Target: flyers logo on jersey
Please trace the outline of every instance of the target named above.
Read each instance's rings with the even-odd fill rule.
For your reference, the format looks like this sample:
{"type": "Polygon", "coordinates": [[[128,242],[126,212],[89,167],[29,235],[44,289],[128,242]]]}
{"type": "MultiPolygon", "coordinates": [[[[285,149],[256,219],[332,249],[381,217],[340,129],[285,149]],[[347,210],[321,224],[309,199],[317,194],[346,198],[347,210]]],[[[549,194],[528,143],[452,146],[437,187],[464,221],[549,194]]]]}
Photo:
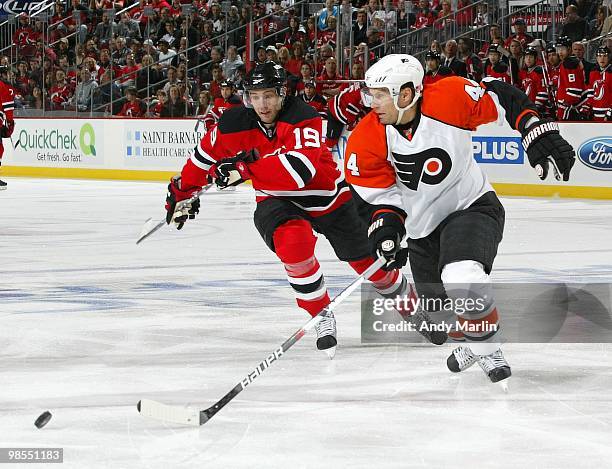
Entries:
{"type": "Polygon", "coordinates": [[[410,189],[416,191],[421,182],[428,185],[435,185],[439,184],[447,177],[451,170],[452,166],[452,161],[449,154],[444,150],[440,148],[431,148],[418,153],[408,155],[404,155],[392,152],[393,160],[396,170],[397,175],[403,184],[410,189]]]}

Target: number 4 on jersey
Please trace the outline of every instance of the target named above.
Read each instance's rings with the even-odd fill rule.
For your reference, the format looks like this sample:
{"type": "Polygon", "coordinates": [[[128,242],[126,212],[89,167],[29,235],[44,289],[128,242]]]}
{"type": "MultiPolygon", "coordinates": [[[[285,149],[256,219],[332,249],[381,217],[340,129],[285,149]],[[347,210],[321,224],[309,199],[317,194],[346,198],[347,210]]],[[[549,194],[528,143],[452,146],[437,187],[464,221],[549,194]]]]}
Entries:
{"type": "Polygon", "coordinates": [[[348,159],[346,164],[346,168],[350,171],[353,176],[360,176],[359,169],[357,163],[357,157],[356,153],[351,153],[351,154],[348,159]]]}
{"type": "Polygon", "coordinates": [[[479,101],[479,100],[485,93],[485,89],[476,84],[477,85],[470,85],[466,84],[465,86],[465,90],[468,95],[475,101],[479,101]]]}

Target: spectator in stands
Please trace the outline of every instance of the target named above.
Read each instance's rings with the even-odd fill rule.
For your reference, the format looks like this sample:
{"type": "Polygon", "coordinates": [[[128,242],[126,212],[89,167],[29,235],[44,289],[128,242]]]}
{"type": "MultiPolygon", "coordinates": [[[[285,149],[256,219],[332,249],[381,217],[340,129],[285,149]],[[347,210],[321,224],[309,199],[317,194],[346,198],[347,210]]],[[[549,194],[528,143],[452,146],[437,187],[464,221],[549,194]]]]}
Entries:
{"type": "Polygon", "coordinates": [[[92,110],[94,97],[98,84],[93,78],[88,68],[82,67],[80,74],[80,79],[76,87],[74,95],[74,101],[73,101],[77,111],[82,112],[92,110]]]}
{"type": "Polygon", "coordinates": [[[519,79],[519,72],[523,67],[523,50],[520,43],[517,39],[513,39],[510,43],[509,50],[503,52],[504,58],[503,60],[508,63],[511,80],[511,83],[519,87],[520,80],[519,79]]]}
{"type": "Polygon", "coordinates": [[[317,92],[317,88],[313,80],[308,81],[304,82],[304,90],[299,96],[304,102],[308,104],[316,110],[322,118],[327,119],[327,101],[322,95],[317,92]]]}
{"type": "Polygon", "coordinates": [[[265,63],[267,59],[266,54],[266,48],[262,46],[258,46],[256,53],[255,62],[256,64],[260,64],[265,63]]]}
{"type": "Polygon", "coordinates": [[[397,13],[392,0],[385,0],[385,8],[378,11],[374,16],[381,19],[383,23],[383,27],[382,29],[386,31],[389,36],[395,37],[397,34],[398,22],[397,17],[397,13]]]}
{"type": "Polygon", "coordinates": [[[176,26],[173,20],[167,20],[164,25],[164,30],[159,38],[160,41],[165,40],[171,48],[176,50],[179,44],[181,36],[181,31],[176,29],[176,26]]]}
{"type": "Polygon", "coordinates": [[[174,66],[170,66],[167,70],[167,81],[163,87],[163,90],[167,93],[169,93],[169,88],[178,84],[177,68],[174,66]]]}
{"type": "Polygon", "coordinates": [[[318,23],[317,27],[320,32],[324,31],[331,27],[328,21],[331,16],[337,18],[339,12],[339,8],[336,4],[335,0],[325,0],[325,7],[318,13],[317,18],[318,23]]]}
{"type": "Polygon", "coordinates": [[[16,47],[18,56],[27,57],[35,54],[35,45],[38,38],[38,34],[34,30],[31,25],[29,16],[25,13],[21,13],[18,17],[18,24],[13,36],[13,43],[16,47]]]}
{"type": "Polygon", "coordinates": [[[303,42],[306,35],[304,27],[300,23],[297,17],[294,16],[289,19],[289,30],[285,34],[284,44],[288,46],[292,46],[296,42],[303,42]]]}
{"type": "Polygon", "coordinates": [[[66,80],[65,72],[62,70],[57,70],[55,74],[55,80],[53,83],[53,75],[50,73],[46,75],[49,80],[45,82],[49,95],[51,110],[64,110],[68,104],[73,94],[73,90],[69,83],[66,80]]]}
{"type": "Polygon", "coordinates": [[[363,63],[357,62],[356,62],[352,65],[350,78],[353,80],[363,80],[365,75],[365,71],[363,63]]]}
{"type": "Polygon", "coordinates": [[[459,59],[466,64],[467,78],[480,82],[482,78],[482,62],[478,56],[473,53],[473,41],[466,37],[460,37],[457,41],[459,55],[459,59]]]}
{"type": "Polygon", "coordinates": [[[330,57],[326,59],[323,72],[316,80],[320,82],[318,90],[324,97],[328,98],[336,95],[345,87],[345,83],[335,83],[334,80],[344,80],[344,77],[337,72],[337,63],[335,57],[330,57]]]}
{"type": "Polygon", "coordinates": [[[105,48],[100,51],[100,57],[98,65],[98,73],[93,77],[96,79],[104,73],[104,71],[110,69],[112,73],[113,79],[118,78],[121,74],[121,69],[113,64],[110,59],[110,54],[108,49],[105,48]]]}
{"type": "Polygon", "coordinates": [[[212,79],[210,80],[209,89],[211,96],[213,100],[221,97],[221,92],[220,85],[224,78],[222,72],[222,70],[219,64],[214,64],[211,68],[211,73],[212,79]]]}
{"type": "Polygon", "coordinates": [[[441,4],[442,8],[438,13],[437,18],[433,26],[438,29],[445,29],[452,28],[455,22],[455,17],[453,13],[451,2],[450,0],[442,0],[441,4]]]}
{"type": "Polygon", "coordinates": [[[122,88],[125,88],[136,85],[136,78],[138,71],[142,67],[136,63],[133,54],[129,53],[126,56],[126,65],[120,69],[120,83],[122,88]]]}
{"type": "Polygon", "coordinates": [[[423,85],[430,85],[447,77],[453,75],[453,71],[449,67],[442,65],[441,56],[438,52],[431,50],[425,54],[425,73],[423,81],[423,85]]]}
{"type": "Polygon", "coordinates": [[[96,25],[93,35],[100,40],[109,41],[116,35],[117,31],[117,24],[112,20],[108,11],[104,11],[102,15],[102,21],[96,25]]]}
{"type": "Polygon", "coordinates": [[[58,59],[63,56],[67,57],[68,62],[74,64],[75,58],[75,52],[69,47],[69,43],[67,38],[60,38],[58,44],[58,48],[57,55],[58,59]]]}
{"type": "Polygon", "coordinates": [[[597,10],[596,16],[589,24],[589,32],[590,30],[589,38],[594,38],[598,37],[602,34],[602,30],[605,22],[607,18],[610,14],[609,8],[605,5],[600,5],[597,10]]]}
{"type": "Polygon", "coordinates": [[[144,46],[143,55],[148,55],[152,58],[154,62],[157,62],[159,57],[159,52],[155,46],[154,45],[152,40],[150,39],[146,39],[143,43],[144,46]]]}
{"type": "Polygon", "coordinates": [[[175,85],[170,87],[168,95],[168,100],[162,109],[161,114],[161,118],[169,118],[184,117],[186,114],[186,104],[185,100],[181,97],[179,88],[175,85]]]}
{"type": "Polygon", "coordinates": [[[585,84],[589,84],[589,78],[591,71],[596,68],[596,64],[588,61],[585,58],[585,46],[583,42],[574,42],[572,45],[572,54],[578,58],[582,64],[584,72],[585,78],[585,84]]]}
{"type": "Polygon", "coordinates": [[[525,49],[527,45],[533,41],[533,37],[526,33],[527,28],[526,21],[522,18],[516,18],[513,22],[515,33],[507,38],[504,42],[504,48],[509,49],[512,40],[518,40],[522,48],[525,49]]]}
{"type": "Polygon", "coordinates": [[[215,36],[217,36],[213,30],[212,22],[208,21],[204,21],[201,26],[200,37],[200,41],[197,50],[201,57],[200,64],[206,63],[211,59],[211,55],[214,48],[218,46],[218,41],[215,36]]]}
{"type": "Polygon", "coordinates": [[[482,2],[477,5],[476,10],[476,14],[474,18],[473,25],[473,29],[477,29],[486,26],[490,23],[490,15],[488,9],[488,2],[482,2]]]}
{"type": "Polygon", "coordinates": [[[288,73],[287,66],[288,65],[290,58],[290,53],[288,48],[284,46],[279,49],[277,56],[277,61],[275,62],[281,65],[288,73]]]}
{"type": "Polygon", "coordinates": [[[484,42],[479,52],[478,53],[479,57],[483,60],[487,57],[490,45],[495,45],[493,44],[499,45],[504,43],[503,39],[501,35],[501,29],[499,25],[495,24],[491,24],[489,28],[489,42],[484,42]]]}
{"type": "Polygon", "coordinates": [[[367,46],[370,51],[374,53],[376,59],[378,59],[384,55],[384,48],[382,47],[383,43],[381,36],[381,31],[374,28],[370,28],[367,33],[367,46]]]}
{"type": "Polygon", "coordinates": [[[568,37],[573,42],[580,41],[588,37],[588,24],[586,20],[578,15],[578,10],[576,5],[568,5],[565,10],[565,16],[563,20],[563,24],[561,29],[560,36],[568,37]]]}
{"type": "Polygon", "coordinates": [[[43,110],[43,102],[44,100],[41,88],[36,86],[32,89],[32,93],[27,99],[27,105],[30,109],[43,110]]]}
{"type": "Polygon", "coordinates": [[[29,83],[30,79],[27,61],[21,60],[17,64],[17,72],[14,79],[14,84],[17,92],[23,96],[27,96],[31,93],[31,89],[29,83]]]}
{"type": "Polygon", "coordinates": [[[429,50],[437,52],[441,57],[442,55],[442,47],[439,41],[435,39],[431,42],[429,50]]]}
{"type": "Polygon", "coordinates": [[[415,12],[415,21],[411,28],[412,30],[427,28],[432,26],[437,15],[438,14],[431,9],[429,0],[419,0],[418,7],[415,12]]]}
{"type": "MultiPolygon", "coordinates": [[[[406,0],[399,0],[397,8],[397,30],[399,36],[408,32],[408,31],[415,22],[415,16],[414,12],[410,11],[406,8],[406,0]]],[[[407,0],[412,4],[412,0],[407,0]]]]}
{"type": "Polygon", "coordinates": [[[213,2],[210,6],[210,10],[206,16],[206,20],[212,23],[213,31],[217,34],[223,33],[224,29],[224,23],[225,19],[223,14],[222,14],[220,6],[218,2],[213,2]]]}
{"type": "Polygon", "coordinates": [[[445,55],[444,65],[452,70],[454,74],[463,77],[467,77],[467,68],[465,63],[460,60],[457,56],[458,46],[456,41],[452,39],[447,41],[444,46],[444,57],[445,55]]]}
{"type": "Polygon", "coordinates": [[[309,17],[306,22],[306,40],[305,44],[307,49],[314,51],[315,45],[315,29],[316,19],[313,17],[309,17]]]}
{"type": "Polygon", "coordinates": [[[367,14],[364,9],[360,9],[357,13],[356,20],[352,27],[353,35],[353,43],[356,44],[367,41],[367,14]]]}
{"type": "Polygon", "coordinates": [[[160,64],[155,64],[153,58],[147,54],[142,58],[142,68],[137,72],[136,79],[136,86],[143,94],[143,96],[150,96],[155,90],[159,82],[163,81],[163,74],[159,65],[160,64]]]}
{"type": "Polygon", "coordinates": [[[211,101],[212,102],[210,94],[207,90],[201,90],[198,96],[198,101],[195,107],[194,112],[194,117],[202,118],[209,112],[212,107],[211,101]]]}
{"type": "Polygon", "coordinates": [[[502,55],[499,49],[500,45],[493,44],[489,46],[488,58],[484,65],[484,76],[498,79],[507,83],[511,82],[509,66],[501,60],[502,55]]]}
{"type": "Polygon", "coordinates": [[[299,41],[293,43],[292,51],[292,55],[287,64],[285,68],[292,75],[299,77],[301,67],[304,62],[304,51],[302,43],[299,41]]]}
{"type": "Polygon", "coordinates": [[[297,94],[303,93],[304,88],[304,84],[309,81],[314,81],[314,75],[313,64],[305,61],[302,65],[300,69],[299,79],[296,85],[296,90],[297,94]]]}
{"type": "Polygon", "coordinates": [[[236,70],[243,62],[237,52],[237,48],[234,44],[228,48],[227,57],[221,62],[221,66],[224,76],[229,80],[233,81],[236,70]]]}
{"type": "Polygon", "coordinates": [[[141,39],[141,34],[139,26],[139,23],[131,18],[129,12],[125,12],[120,15],[120,21],[117,27],[117,36],[122,37],[134,39],[141,39]]]}
{"type": "Polygon", "coordinates": [[[368,0],[367,4],[366,9],[368,24],[371,24],[376,13],[381,9],[379,0],[368,0]]]}
{"type": "Polygon", "coordinates": [[[142,101],[138,97],[138,93],[135,87],[128,87],[125,94],[126,99],[127,99],[119,113],[116,115],[123,117],[140,118],[145,117],[146,113],[146,107],[142,101]]]}
{"type": "Polygon", "coordinates": [[[105,111],[115,116],[120,110],[122,106],[122,96],[121,89],[111,77],[110,70],[107,70],[100,78],[100,83],[96,91],[94,101],[96,105],[96,109],[100,109],[106,105],[105,111]]]}
{"type": "Polygon", "coordinates": [[[176,66],[177,64],[177,54],[175,50],[169,48],[169,44],[165,39],[161,39],[158,43],[159,51],[159,58],[158,60],[160,65],[164,70],[173,65],[176,66]]]}
{"type": "Polygon", "coordinates": [[[268,61],[277,62],[278,52],[277,48],[273,45],[270,45],[266,47],[266,61],[268,61]]]}

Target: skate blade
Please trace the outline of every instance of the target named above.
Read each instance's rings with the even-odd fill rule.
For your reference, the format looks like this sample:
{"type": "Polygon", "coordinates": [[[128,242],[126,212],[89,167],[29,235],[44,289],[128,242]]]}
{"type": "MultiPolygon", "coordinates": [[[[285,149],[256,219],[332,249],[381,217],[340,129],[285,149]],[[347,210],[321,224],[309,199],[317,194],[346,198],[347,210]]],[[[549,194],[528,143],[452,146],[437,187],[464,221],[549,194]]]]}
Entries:
{"type": "Polygon", "coordinates": [[[326,354],[331,361],[335,356],[336,352],[336,346],[334,346],[327,349],[323,350],[326,354]]]}

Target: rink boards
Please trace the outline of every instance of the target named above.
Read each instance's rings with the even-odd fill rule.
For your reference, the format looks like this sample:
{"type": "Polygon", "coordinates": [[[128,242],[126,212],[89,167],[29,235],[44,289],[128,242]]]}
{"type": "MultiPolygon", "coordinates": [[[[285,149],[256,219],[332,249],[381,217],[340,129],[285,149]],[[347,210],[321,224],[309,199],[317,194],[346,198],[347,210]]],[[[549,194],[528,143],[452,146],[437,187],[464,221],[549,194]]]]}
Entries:
{"type": "MultiPolygon", "coordinates": [[[[195,119],[17,119],[12,140],[4,139],[5,152],[1,174],[8,176],[129,180],[165,180],[179,171],[203,135],[204,129],[195,119]]],[[[564,136],[576,150],[577,158],[569,184],[550,180],[541,182],[529,164],[520,142],[519,134],[508,127],[491,124],[479,128],[472,136],[474,157],[484,170],[498,192],[503,195],[612,199],[612,126],[605,123],[561,123],[560,127],[564,136]]],[[[349,133],[345,133],[334,150],[334,157],[342,160],[349,133]]]]}

